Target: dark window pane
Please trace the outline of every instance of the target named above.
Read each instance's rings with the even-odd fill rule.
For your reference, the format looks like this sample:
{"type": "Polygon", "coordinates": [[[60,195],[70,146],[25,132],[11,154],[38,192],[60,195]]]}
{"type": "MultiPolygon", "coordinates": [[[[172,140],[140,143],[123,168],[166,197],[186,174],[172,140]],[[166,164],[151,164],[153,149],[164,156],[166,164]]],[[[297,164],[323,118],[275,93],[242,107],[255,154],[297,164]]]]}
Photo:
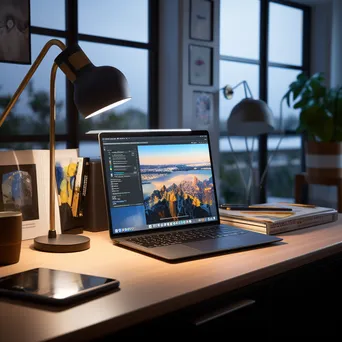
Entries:
{"type": "Polygon", "coordinates": [[[113,66],[119,69],[126,76],[129,86],[132,98],[131,100],[109,111],[86,120],[82,118],[80,119],[81,129],[81,133],[94,129],[128,129],[147,128],[148,122],[148,50],[85,42],[81,41],[80,45],[84,51],[93,63],[98,66],[105,65],[113,66]]]}
{"type": "Polygon", "coordinates": [[[270,2],[270,17],[269,40],[269,60],[272,62],[284,63],[285,64],[301,66],[302,64],[302,51],[303,29],[303,11],[299,9],[288,6],[278,4],[270,2]]]}
{"type": "Polygon", "coordinates": [[[238,57],[255,59],[259,59],[260,15],[260,1],[256,0],[221,0],[220,5],[220,54],[238,57]]]}
{"type": "Polygon", "coordinates": [[[54,29],[65,30],[65,0],[31,0],[31,25],[41,27],[54,29]]]}
{"type": "Polygon", "coordinates": [[[82,157],[89,157],[93,159],[100,159],[100,152],[99,143],[96,141],[80,141],[79,148],[79,155],[82,157]]]}
{"type": "Polygon", "coordinates": [[[287,91],[290,84],[295,81],[297,76],[301,71],[289,69],[273,67],[269,67],[268,78],[269,85],[268,88],[268,104],[272,111],[275,119],[275,125],[277,129],[281,128],[287,130],[295,130],[298,124],[299,116],[299,109],[296,110],[288,107],[286,101],[282,101],[282,127],[279,127],[280,121],[280,107],[281,101],[284,95],[287,91]]]}
{"type": "MultiPolygon", "coordinates": [[[[56,56],[61,52],[57,46],[53,46],[47,54],[33,76],[30,82],[21,95],[17,103],[9,115],[0,129],[1,134],[49,134],[50,116],[49,106],[50,96],[50,72],[56,56]]],[[[0,63],[0,73],[1,77],[0,82],[0,111],[4,110],[5,104],[9,96],[12,96],[28,71],[31,65],[18,65],[14,64],[0,63]]],[[[57,119],[56,126],[56,133],[65,133],[65,88],[66,78],[62,72],[58,70],[56,81],[57,119]]],[[[34,61],[47,41],[54,37],[36,35],[32,35],[32,61],[34,61]]]]}
{"type": "Polygon", "coordinates": [[[99,1],[87,0],[78,0],[79,32],[85,34],[95,35],[113,38],[143,42],[148,42],[148,0],[103,0],[99,1]]]}

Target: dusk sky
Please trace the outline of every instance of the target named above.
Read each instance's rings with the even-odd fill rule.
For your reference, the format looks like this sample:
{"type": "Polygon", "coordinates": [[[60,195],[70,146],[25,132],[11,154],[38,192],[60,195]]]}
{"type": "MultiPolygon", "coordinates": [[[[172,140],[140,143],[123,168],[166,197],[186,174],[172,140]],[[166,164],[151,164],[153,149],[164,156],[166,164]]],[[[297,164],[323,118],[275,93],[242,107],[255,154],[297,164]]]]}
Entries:
{"type": "MultiPolygon", "coordinates": [[[[146,43],[148,39],[148,0],[142,0],[79,0],[79,32],[146,43]]],[[[260,0],[221,0],[220,17],[220,55],[255,59],[259,58],[259,12],[260,0]]],[[[148,101],[148,54],[146,50],[133,48],[109,46],[86,42],[79,42],[82,48],[95,65],[109,65],[114,66],[121,70],[127,78],[133,99],[115,110],[123,111],[134,106],[147,113],[148,101]]],[[[301,43],[303,16],[300,10],[274,3],[270,3],[270,32],[269,53],[270,61],[296,65],[300,65],[302,57],[301,43]]],[[[65,29],[65,0],[31,0],[31,25],[59,29],[65,29]]],[[[259,66],[255,64],[250,64],[220,61],[220,88],[228,84],[233,86],[245,79],[248,83],[254,98],[259,98],[259,66]]],[[[293,70],[269,67],[269,95],[268,102],[275,116],[279,116],[280,101],[288,86],[298,76],[298,71],[293,70]]],[[[13,94],[31,65],[0,63],[0,94],[13,94]]],[[[53,47],[47,55],[33,77],[34,88],[49,91],[50,70],[54,59],[60,52],[59,48],[53,47]]],[[[244,97],[243,86],[236,90],[233,100],[226,101],[220,93],[220,120],[226,121],[233,106],[244,97]]],[[[40,36],[31,33],[31,56],[33,62],[44,45],[52,37],[40,36]]],[[[56,83],[57,101],[61,100],[65,103],[65,76],[59,70],[56,83]]],[[[28,110],[26,102],[27,98],[24,92],[15,110],[20,113],[27,114],[28,110]]],[[[283,105],[284,115],[295,112],[283,105]]]]}
{"type": "MultiPolygon", "coordinates": [[[[100,35],[107,37],[137,41],[145,43],[148,41],[148,11],[147,0],[102,0],[98,1],[88,0],[79,0],[79,32],[87,34],[100,35]]],[[[148,54],[146,50],[123,47],[118,47],[86,42],[78,42],[95,66],[108,65],[116,67],[124,73],[128,81],[131,90],[132,100],[116,109],[122,111],[132,107],[140,109],[147,113],[148,87],[147,81],[148,75],[147,71],[148,54]]],[[[31,0],[31,25],[63,30],[65,26],[65,0],[31,0]]],[[[6,63],[0,63],[0,94],[13,94],[27,72],[31,65],[25,65],[6,63]]],[[[54,59],[60,52],[59,47],[52,47],[32,78],[35,89],[49,91],[50,72],[54,59]]],[[[31,34],[31,58],[33,62],[44,45],[51,37],[31,34]]],[[[61,100],[65,103],[65,75],[58,70],[56,84],[56,93],[57,101],[61,100]]],[[[28,114],[26,90],[20,97],[20,101],[16,108],[17,113],[28,114]]]]}
{"type": "Polygon", "coordinates": [[[154,165],[166,163],[169,164],[183,164],[201,162],[210,162],[209,150],[207,144],[177,144],[173,145],[158,145],[138,146],[139,157],[139,161],[141,165],[154,165]]]}

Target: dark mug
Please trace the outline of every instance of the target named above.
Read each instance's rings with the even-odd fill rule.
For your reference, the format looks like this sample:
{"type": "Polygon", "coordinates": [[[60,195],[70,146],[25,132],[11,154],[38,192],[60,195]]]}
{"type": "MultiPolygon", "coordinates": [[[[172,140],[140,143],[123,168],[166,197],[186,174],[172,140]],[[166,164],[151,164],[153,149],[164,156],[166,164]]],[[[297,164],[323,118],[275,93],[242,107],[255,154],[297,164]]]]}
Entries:
{"type": "Polygon", "coordinates": [[[7,265],[16,263],[19,261],[21,248],[22,234],[22,213],[14,211],[0,211],[0,265],[7,265]]]}

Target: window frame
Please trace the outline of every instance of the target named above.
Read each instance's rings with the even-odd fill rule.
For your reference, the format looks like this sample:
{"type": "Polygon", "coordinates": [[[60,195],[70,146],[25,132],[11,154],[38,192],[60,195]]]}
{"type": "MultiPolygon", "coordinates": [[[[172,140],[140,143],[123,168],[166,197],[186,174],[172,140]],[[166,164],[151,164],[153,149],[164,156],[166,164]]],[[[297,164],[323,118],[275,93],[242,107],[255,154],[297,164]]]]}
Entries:
{"type": "MultiPolygon", "coordinates": [[[[251,64],[255,64],[259,66],[259,98],[267,103],[268,97],[268,71],[269,67],[274,67],[302,71],[308,74],[310,73],[310,51],[311,41],[310,37],[311,29],[311,7],[283,0],[260,0],[260,22],[259,59],[254,59],[230,56],[224,55],[220,55],[220,60],[251,64]],[[297,66],[283,63],[271,62],[268,61],[269,31],[269,13],[270,3],[275,3],[286,6],[299,9],[303,11],[303,25],[302,48],[302,66],[297,66]]],[[[258,159],[258,165],[260,178],[266,172],[263,185],[259,190],[259,202],[266,202],[267,198],[266,194],[267,186],[267,174],[268,152],[267,142],[268,136],[275,135],[280,135],[277,131],[270,134],[264,134],[258,137],[258,148],[259,152],[258,159]]],[[[301,158],[301,168],[304,172],[305,164],[304,138],[302,135],[301,158]]],[[[293,130],[284,131],[286,136],[299,135],[293,130]]],[[[227,134],[220,131],[220,138],[227,134]]]]}
{"type": "MultiPolygon", "coordinates": [[[[148,85],[150,90],[148,94],[148,124],[149,128],[158,128],[159,123],[158,112],[158,34],[158,16],[159,4],[158,0],[148,0],[148,43],[144,43],[135,41],[103,37],[95,35],[81,34],[78,31],[78,0],[65,0],[65,30],[45,28],[46,27],[31,26],[31,34],[56,37],[65,39],[67,46],[71,45],[80,41],[92,42],[116,46],[120,46],[144,49],[148,51],[148,85]]],[[[96,141],[97,137],[93,135],[80,134],[78,126],[79,120],[77,109],[73,101],[73,86],[66,78],[66,134],[56,134],[55,137],[56,142],[66,142],[66,148],[78,148],[80,141],[96,141]]],[[[24,142],[49,143],[49,134],[41,135],[0,135],[0,143],[19,143],[24,142]]]]}

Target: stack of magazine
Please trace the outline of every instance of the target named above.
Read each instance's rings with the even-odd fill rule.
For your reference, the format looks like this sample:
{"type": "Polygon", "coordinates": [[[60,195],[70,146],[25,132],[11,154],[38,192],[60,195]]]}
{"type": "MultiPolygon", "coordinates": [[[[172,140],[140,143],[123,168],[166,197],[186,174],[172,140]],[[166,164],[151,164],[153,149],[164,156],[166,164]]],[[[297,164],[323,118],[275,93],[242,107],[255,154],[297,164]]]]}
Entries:
{"type": "Polygon", "coordinates": [[[250,209],[245,211],[233,210],[219,209],[220,213],[221,222],[227,224],[237,226],[242,228],[259,232],[271,235],[281,234],[286,232],[309,227],[336,221],[338,217],[338,213],[336,209],[303,204],[277,202],[279,203],[265,203],[251,206],[252,208],[266,206],[264,207],[284,208],[284,207],[292,209],[291,211],[263,211],[259,208],[256,212],[250,209]]]}

